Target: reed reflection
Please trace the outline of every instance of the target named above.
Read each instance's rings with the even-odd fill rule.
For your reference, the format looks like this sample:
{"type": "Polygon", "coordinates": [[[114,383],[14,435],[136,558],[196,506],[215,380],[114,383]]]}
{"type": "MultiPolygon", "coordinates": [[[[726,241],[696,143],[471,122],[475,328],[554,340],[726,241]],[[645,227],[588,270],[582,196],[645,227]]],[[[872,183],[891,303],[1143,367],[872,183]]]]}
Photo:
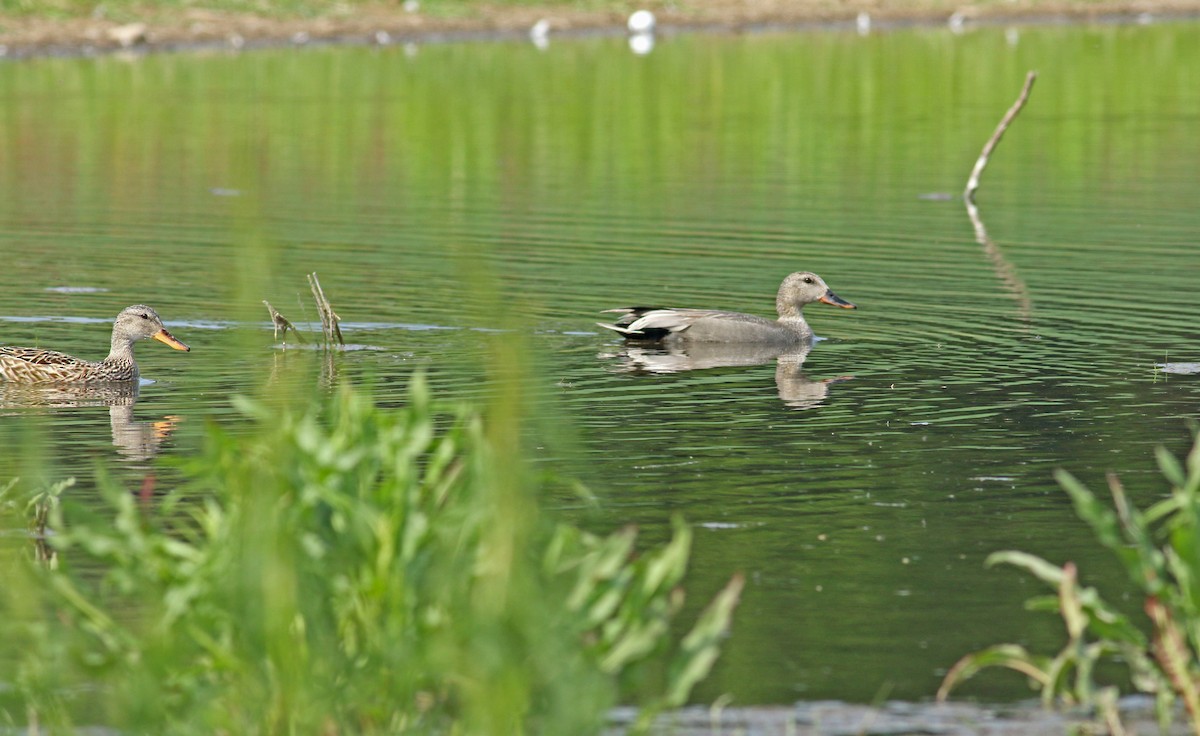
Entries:
{"type": "Polygon", "coordinates": [[[973,227],[976,240],[982,247],[993,267],[997,278],[1016,303],[1018,317],[1027,327],[1032,321],[1032,301],[1028,287],[1017,272],[1015,267],[1006,257],[1000,248],[989,236],[976,204],[968,198],[965,202],[967,213],[973,227]]]}

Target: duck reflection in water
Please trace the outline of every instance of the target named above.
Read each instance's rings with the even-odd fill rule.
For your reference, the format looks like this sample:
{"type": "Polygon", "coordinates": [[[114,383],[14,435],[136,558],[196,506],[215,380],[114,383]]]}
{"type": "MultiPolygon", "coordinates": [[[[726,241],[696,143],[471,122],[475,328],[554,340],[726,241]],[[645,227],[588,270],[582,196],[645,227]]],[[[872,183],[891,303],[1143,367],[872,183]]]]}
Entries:
{"type": "Polygon", "coordinates": [[[837,296],[817,273],[797,272],[786,276],[776,295],[777,321],[754,315],[720,310],[647,307],[624,307],[607,310],[622,315],[613,324],[597,323],[602,327],[619,333],[628,341],[625,349],[614,356],[623,359],[625,369],[636,372],[665,373],[721,367],[751,366],[777,360],[776,382],[780,397],[788,405],[797,408],[809,408],[819,405],[825,398],[831,385],[850,376],[814,381],[803,375],[801,367],[814,342],[814,336],[802,313],[804,306],[817,302],[848,309],[856,309],[856,305],[837,296]]]}
{"type": "Polygon", "coordinates": [[[769,346],[753,346],[710,343],[690,343],[686,344],[639,345],[627,344],[616,352],[601,354],[600,358],[618,360],[622,371],[644,374],[663,374],[728,367],[748,367],[776,361],[775,379],[778,395],[784,404],[794,409],[809,409],[817,407],[825,401],[833,384],[854,378],[848,375],[818,380],[809,379],[801,368],[811,348],[811,342],[788,349],[769,346]]]}
{"type": "Polygon", "coordinates": [[[0,382],[0,407],[5,409],[16,408],[69,408],[108,407],[112,440],[117,452],[122,458],[134,462],[146,461],[157,455],[161,445],[171,434],[181,417],[168,415],[157,421],[135,421],[133,409],[138,399],[139,387],[136,382],[113,382],[78,384],[19,384],[0,382]]]}

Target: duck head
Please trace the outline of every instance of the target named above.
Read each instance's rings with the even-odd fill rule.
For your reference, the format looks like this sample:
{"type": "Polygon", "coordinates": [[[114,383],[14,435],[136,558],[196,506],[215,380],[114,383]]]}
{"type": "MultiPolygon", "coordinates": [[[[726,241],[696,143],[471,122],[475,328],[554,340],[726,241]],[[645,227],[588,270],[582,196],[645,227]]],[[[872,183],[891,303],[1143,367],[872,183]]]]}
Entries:
{"type": "Polygon", "coordinates": [[[805,305],[815,302],[819,302],[847,309],[857,309],[856,305],[839,297],[829,288],[821,277],[811,272],[796,272],[787,276],[781,285],[777,297],[777,309],[780,315],[798,314],[805,305]]]}
{"type": "Polygon", "coordinates": [[[145,305],[135,305],[126,308],[118,315],[113,328],[112,342],[115,349],[121,343],[129,345],[138,340],[149,338],[159,341],[177,350],[190,351],[189,347],[170,334],[165,328],[158,314],[151,308],[145,305]]]}

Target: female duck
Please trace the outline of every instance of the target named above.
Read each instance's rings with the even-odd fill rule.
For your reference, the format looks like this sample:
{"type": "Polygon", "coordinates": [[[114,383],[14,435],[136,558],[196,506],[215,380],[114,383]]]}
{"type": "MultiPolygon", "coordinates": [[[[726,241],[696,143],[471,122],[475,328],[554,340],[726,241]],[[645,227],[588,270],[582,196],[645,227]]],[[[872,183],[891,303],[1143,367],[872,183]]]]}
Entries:
{"type": "Polygon", "coordinates": [[[24,384],[133,381],[140,375],[134,357],[133,345],[136,341],[146,338],[158,340],[177,350],[190,351],[189,347],[170,334],[164,327],[159,315],[147,305],[135,305],[124,309],[117,317],[113,327],[110,353],[105,359],[97,362],[83,360],[58,352],[36,348],[0,347],[0,381],[24,384]]]}
{"type": "Polygon", "coordinates": [[[814,334],[801,313],[804,306],[817,301],[848,309],[856,309],[856,305],[839,297],[831,291],[821,277],[811,272],[797,272],[787,276],[782,283],[776,297],[777,320],[770,320],[751,314],[716,310],[643,307],[628,307],[606,310],[624,315],[613,324],[597,323],[603,327],[617,331],[630,340],[659,340],[670,343],[680,342],[773,345],[785,346],[810,342],[814,334]]]}

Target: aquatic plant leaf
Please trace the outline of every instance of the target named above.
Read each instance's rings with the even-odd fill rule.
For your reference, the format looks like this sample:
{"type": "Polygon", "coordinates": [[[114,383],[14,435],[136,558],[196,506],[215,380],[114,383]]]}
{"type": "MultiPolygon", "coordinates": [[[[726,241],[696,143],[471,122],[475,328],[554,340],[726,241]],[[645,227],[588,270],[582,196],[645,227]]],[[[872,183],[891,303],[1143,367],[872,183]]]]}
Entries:
{"type": "Polygon", "coordinates": [[[1193,431],[1196,436],[1196,440],[1191,450],[1186,457],[1186,463],[1187,477],[1182,489],[1184,493],[1193,498],[1200,493],[1200,433],[1196,433],[1196,429],[1193,427],[1193,431]]]}
{"type": "Polygon", "coordinates": [[[1200,689],[1194,673],[1195,653],[1188,648],[1176,622],[1168,609],[1157,598],[1151,597],[1146,601],[1146,612],[1155,626],[1154,649],[1155,656],[1174,688],[1175,692],[1181,696],[1195,730],[1200,734],[1200,689]]]}
{"type": "Polygon", "coordinates": [[[1062,488],[1071,496],[1077,515],[1091,526],[1101,544],[1108,548],[1121,560],[1130,576],[1148,591],[1156,590],[1161,580],[1162,556],[1150,538],[1144,520],[1125,503],[1119,484],[1110,483],[1118,511],[1114,511],[1104,504],[1081,483],[1066,471],[1058,470],[1054,476],[1062,488]]]}
{"type": "Polygon", "coordinates": [[[992,553],[986,558],[984,563],[987,568],[1000,564],[1008,564],[1025,570],[1044,582],[1056,588],[1062,584],[1064,573],[1063,568],[1056,566],[1041,558],[1031,554],[1018,551],[1001,551],[992,553]]]}
{"type": "Polygon", "coordinates": [[[1076,643],[1081,640],[1086,629],[1087,619],[1083,611],[1076,587],[1077,579],[1077,569],[1073,563],[1068,563],[1063,566],[1063,576],[1059,586],[1060,611],[1067,629],[1068,635],[1072,643],[1076,643]]]}
{"type": "Polygon", "coordinates": [[[1046,657],[1032,655],[1024,647],[1014,644],[999,644],[963,657],[949,669],[937,693],[937,701],[944,702],[952,690],[984,669],[991,667],[1004,667],[1022,673],[1043,688],[1050,685],[1052,678],[1048,670],[1052,661],[1046,657]]]}
{"type": "Polygon", "coordinates": [[[263,403],[240,394],[234,394],[230,396],[230,402],[233,409],[244,416],[266,422],[270,422],[276,420],[276,413],[263,403]]]}
{"type": "Polygon", "coordinates": [[[613,641],[600,661],[601,670],[614,674],[627,664],[641,658],[654,651],[660,644],[661,637],[668,631],[668,622],[666,617],[637,622],[632,625],[624,627],[621,635],[613,641]]]}
{"type": "Polygon", "coordinates": [[[691,547],[692,535],[690,528],[676,514],[672,519],[673,536],[668,545],[649,557],[643,579],[643,591],[648,595],[667,587],[673,587],[685,574],[691,547]]]}
{"type": "Polygon", "coordinates": [[[1167,480],[1175,487],[1183,487],[1186,482],[1186,474],[1183,466],[1176,457],[1163,446],[1159,446],[1155,448],[1155,456],[1159,469],[1167,480]]]}
{"type": "Polygon", "coordinates": [[[1124,544],[1117,515],[1106,505],[1101,502],[1079,481],[1067,471],[1059,469],[1055,471],[1054,476],[1059,485],[1070,495],[1078,516],[1090,525],[1103,545],[1115,550],[1124,544]]]}
{"type": "Polygon", "coordinates": [[[1077,670],[1081,662],[1076,648],[1069,645],[1051,659],[1046,669],[1046,683],[1040,687],[1040,692],[1042,703],[1047,706],[1052,705],[1057,698],[1071,704],[1082,701],[1074,695],[1073,691],[1068,685],[1068,680],[1072,672],[1077,670]]]}
{"type": "Polygon", "coordinates": [[[1059,609],[1059,599],[1057,595],[1043,595],[1031,597],[1024,602],[1024,608],[1029,611],[1040,612],[1058,613],[1059,609]]]}
{"type": "MultiPolygon", "coordinates": [[[[1136,650],[1145,648],[1148,641],[1144,632],[1136,626],[1130,618],[1107,604],[1101,599],[1097,590],[1092,587],[1084,587],[1077,590],[1080,603],[1087,617],[1087,629],[1101,641],[1110,641],[1117,645],[1126,645],[1136,650]]],[[[1026,600],[1024,606],[1026,610],[1059,614],[1061,610],[1060,595],[1033,596],[1026,600]]]]}
{"type": "Polygon", "coordinates": [[[1170,534],[1171,545],[1164,549],[1165,568],[1174,584],[1169,592],[1163,597],[1189,614],[1189,618],[1197,618],[1200,611],[1200,593],[1197,589],[1197,576],[1200,572],[1196,555],[1200,552],[1195,530],[1189,532],[1177,529],[1170,534]]]}
{"type": "MultiPolygon", "coordinates": [[[[1127,645],[1135,651],[1139,651],[1145,648],[1148,642],[1145,633],[1135,625],[1130,618],[1115,611],[1101,601],[1097,604],[1091,604],[1087,606],[1088,618],[1088,630],[1101,641],[1111,642],[1117,645],[1127,645]]],[[[1089,589],[1094,593],[1094,589],[1089,589]]]]}
{"type": "Polygon", "coordinates": [[[1161,592],[1166,577],[1164,573],[1164,558],[1153,537],[1151,528],[1141,513],[1130,503],[1118,478],[1111,473],[1107,477],[1110,491],[1124,535],[1132,545],[1132,549],[1127,545],[1113,549],[1145,591],[1153,595],[1161,592]]]}
{"type": "Polygon", "coordinates": [[[734,611],[739,602],[744,585],[744,575],[738,574],[733,576],[705,609],[693,627],[681,642],[680,650],[671,663],[668,674],[668,689],[663,700],[668,707],[678,707],[685,703],[693,688],[708,675],[719,654],[721,641],[728,635],[734,611]]]}

